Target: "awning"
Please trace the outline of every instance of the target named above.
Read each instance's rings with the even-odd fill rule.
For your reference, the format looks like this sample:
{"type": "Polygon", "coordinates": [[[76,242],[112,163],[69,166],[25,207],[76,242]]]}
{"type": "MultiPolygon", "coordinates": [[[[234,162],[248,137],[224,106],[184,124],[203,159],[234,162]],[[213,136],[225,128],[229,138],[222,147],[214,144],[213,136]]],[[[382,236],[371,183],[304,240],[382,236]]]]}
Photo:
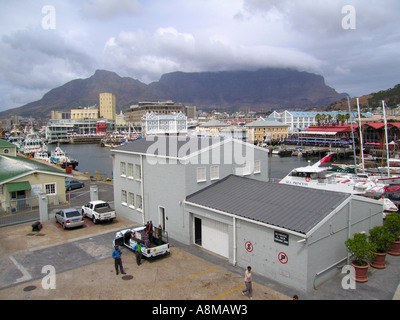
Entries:
{"type": "Polygon", "coordinates": [[[19,191],[31,190],[31,186],[29,182],[30,181],[22,181],[24,182],[7,183],[6,186],[7,189],[9,193],[19,191]]]}

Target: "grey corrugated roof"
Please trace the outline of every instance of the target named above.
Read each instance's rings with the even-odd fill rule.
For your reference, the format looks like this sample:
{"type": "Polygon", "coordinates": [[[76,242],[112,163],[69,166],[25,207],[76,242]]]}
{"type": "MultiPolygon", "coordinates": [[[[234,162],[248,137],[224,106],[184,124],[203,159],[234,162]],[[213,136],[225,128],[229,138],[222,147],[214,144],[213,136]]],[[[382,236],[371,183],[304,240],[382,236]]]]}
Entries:
{"type": "Polygon", "coordinates": [[[200,137],[178,136],[151,136],[149,137],[140,139],[130,142],[126,145],[120,146],[111,150],[113,152],[122,151],[143,154],[148,154],[161,156],[182,158],[203,149],[218,143],[222,142],[225,138],[217,137],[200,137]],[[186,154],[179,154],[182,152],[186,154]],[[185,147],[181,147],[185,145],[185,147]]]}
{"type": "Polygon", "coordinates": [[[248,178],[231,175],[226,178],[219,181],[187,197],[187,201],[221,211],[269,224],[286,229],[305,234],[309,231],[321,221],[330,213],[350,196],[350,194],[340,193],[320,190],[283,184],[260,181],[248,178]]]}

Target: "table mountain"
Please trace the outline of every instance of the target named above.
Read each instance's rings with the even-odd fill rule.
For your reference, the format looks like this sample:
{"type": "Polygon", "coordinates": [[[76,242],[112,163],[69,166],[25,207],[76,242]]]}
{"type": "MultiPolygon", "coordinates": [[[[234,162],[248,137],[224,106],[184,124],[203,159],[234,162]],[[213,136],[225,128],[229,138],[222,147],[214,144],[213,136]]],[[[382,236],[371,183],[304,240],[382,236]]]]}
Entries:
{"type": "Polygon", "coordinates": [[[76,79],[49,91],[40,100],[0,113],[1,118],[16,114],[24,116],[49,117],[51,110],[68,111],[72,108],[91,106],[99,103],[99,93],[106,92],[111,92],[116,95],[117,105],[117,112],[124,111],[131,105],[141,101],[155,101],[170,100],[188,105],[195,105],[200,108],[215,108],[233,111],[240,107],[248,107],[261,110],[300,108],[324,106],[340,100],[344,97],[332,88],[326,85],[322,76],[306,72],[301,72],[288,69],[263,69],[256,71],[199,72],[195,73],[175,72],[165,74],[157,81],[147,85],[135,79],[128,77],[121,77],[113,72],[102,70],[97,70],[94,75],[86,79],[76,79]]]}

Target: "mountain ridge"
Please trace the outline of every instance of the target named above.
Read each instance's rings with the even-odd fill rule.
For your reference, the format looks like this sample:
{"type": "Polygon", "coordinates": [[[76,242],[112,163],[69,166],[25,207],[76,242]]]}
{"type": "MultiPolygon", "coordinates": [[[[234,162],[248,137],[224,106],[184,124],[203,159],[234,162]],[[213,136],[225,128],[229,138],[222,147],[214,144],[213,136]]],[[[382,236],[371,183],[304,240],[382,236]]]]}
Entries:
{"type": "Polygon", "coordinates": [[[325,84],[323,76],[311,73],[289,69],[279,69],[269,68],[252,71],[186,72],[179,71],[163,74],[160,80],[147,84],[130,77],[121,77],[115,72],[99,69],[90,77],[83,79],[75,79],[49,91],[39,100],[31,102],[19,107],[1,112],[1,117],[17,114],[23,116],[50,117],[50,110],[67,111],[72,108],[92,106],[99,103],[99,94],[103,92],[111,92],[115,94],[117,102],[117,113],[140,101],[157,101],[170,100],[187,105],[195,105],[199,108],[207,109],[216,108],[223,110],[235,111],[241,107],[249,107],[256,110],[270,110],[278,108],[307,108],[328,105],[341,100],[344,96],[325,84]]]}

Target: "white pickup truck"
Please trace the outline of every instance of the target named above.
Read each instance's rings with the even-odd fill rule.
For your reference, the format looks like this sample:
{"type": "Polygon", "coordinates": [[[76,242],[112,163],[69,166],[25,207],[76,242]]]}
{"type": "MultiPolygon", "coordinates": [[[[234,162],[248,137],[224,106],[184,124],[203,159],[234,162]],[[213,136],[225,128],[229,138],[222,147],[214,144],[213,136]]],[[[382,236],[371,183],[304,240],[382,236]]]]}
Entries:
{"type": "Polygon", "coordinates": [[[141,252],[143,256],[147,258],[151,258],[162,255],[166,254],[170,254],[170,245],[168,242],[168,235],[166,231],[161,231],[161,236],[156,228],[154,228],[153,231],[154,236],[151,242],[148,238],[148,235],[146,231],[144,226],[136,228],[127,229],[117,232],[113,241],[114,245],[123,245],[127,247],[132,250],[134,250],[135,246],[139,244],[142,248],[141,252]]]}
{"type": "Polygon", "coordinates": [[[112,209],[107,202],[100,200],[95,200],[97,201],[92,201],[82,206],[82,216],[91,218],[95,224],[100,221],[104,221],[106,220],[111,221],[116,217],[115,210],[112,209]]]}

